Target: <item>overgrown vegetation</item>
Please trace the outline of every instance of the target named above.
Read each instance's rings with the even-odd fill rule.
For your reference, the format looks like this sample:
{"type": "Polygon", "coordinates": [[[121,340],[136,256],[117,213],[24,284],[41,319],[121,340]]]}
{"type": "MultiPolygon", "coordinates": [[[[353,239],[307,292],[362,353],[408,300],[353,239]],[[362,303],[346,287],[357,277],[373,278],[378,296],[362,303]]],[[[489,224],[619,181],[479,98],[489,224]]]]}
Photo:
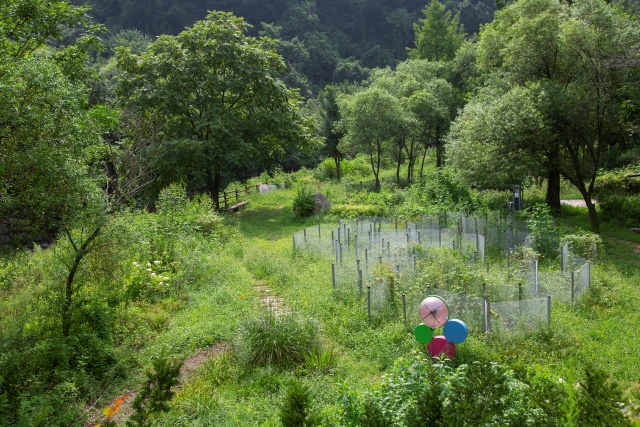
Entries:
{"type": "MultiPolygon", "coordinates": [[[[460,17],[433,0],[417,22],[418,4],[343,2],[353,13],[338,26],[363,43],[352,44],[339,32],[329,38],[318,18],[331,9],[312,1],[268,3],[283,20],[254,29],[241,17],[214,11],[176,36],[149,37],[136,31],[113,34],[100,54],[104,28],[91,22],[89,9],[61,0],[8,0],[0,8],[0,426],[174,425],[259,426],[298,425],[508,425],[638,425],[640,367],[634,357],[640,328],[637,254],[640,235],[628,232],[638,218],[638,183],[627,175],[639,168],[638,26],[632,3],[616,5],[599,0],[524,0],[498,5],[503,10],[472,39],[465,39],[460,17]],[[509,213],[513,184],[527,184],[524,210],[512,221],[529,231],[529,244],[504,253],[502,246],[488,247],[486,273],[456,250],[417,248],[423,261],[413,281],[398,279],[392,266],[380,262],[370,273],[386,307],[370,320],[365,293],[332,287],[331,267],[335,255],[293,251],[291,237],[298,229],[333,224],[339,219],[385,216],[406,223],[428,213],[448,227],[447,214],[498,212],[496,234],[514,239],[515,225],[499,223],[509,213]],[[481,327],[473,328],[454,360],[431,360],[401,316],[400,290],[434,288],[496,296],[500,283],[516,284],[520,268],[539,259],[543,271],[559,266],[561,243],[568,243],[588,261],[591,286],[576,302],[553,302],[551,324],[532,332],[484,334],[481,327]],[[220,191],[277,183],[270,193],[247,195],[249,209],[229,215],[220,214],[220,191]],[[313,209],[316,192],[328,197],[332,208],[314,216],[313,209]],[[582,199],[587,209],[560,206],[560,194],[582,199]],[[317,99],[302,100],[333,79],[350,82],[325,89],[317,99]]],[[[251,2],[241,2],[243,10],[262,9],[251,2]]],[[[127,18],[140,15],[124,7],[127,18]]]]}

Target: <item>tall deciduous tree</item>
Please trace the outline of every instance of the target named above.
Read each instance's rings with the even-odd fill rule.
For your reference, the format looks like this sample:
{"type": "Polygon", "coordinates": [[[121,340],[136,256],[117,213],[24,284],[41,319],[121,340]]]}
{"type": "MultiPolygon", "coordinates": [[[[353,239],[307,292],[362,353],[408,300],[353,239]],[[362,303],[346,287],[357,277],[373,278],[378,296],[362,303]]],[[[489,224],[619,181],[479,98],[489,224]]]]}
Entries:
{"type": "Polygon", "coordinates": [[[203,179],[215,205],[219,207],[218,195],[222,176],[225,172],[246,167],[262,156],[277,156],[283,153],[285,144],[305,144],[308,140],[309,122],[302,116],[297,94],[286,87],[279,77],[284,70],[284,63],[276,51],[276,44],[272,39],[247,37],[249,25],[242,19],[225,12],[212,12],[203,20],[176,36],[160,36],[142,56],[136,56],[123,49],[118,52],[119,66],[123,72],[119,90],[123,104],[142,110],[152,117],[162,118],[165,139],[158,142],[159,168],[169,167],[174,177],[189,176],[203,179]]]}
{"type": "Polygon", "coordinates": [[[342,120],[341,127],[346,133],[341,143],[340,151],[347,152],[364,153],[368,156],[375,180],[375,190],[379,191],[381,187],[380,182],[380,171],[383,157],[389,144],[402,133],[402,129],[404,122],[403,117],[404,113],[397,98],[382,89],[376,88],[369,88],[353,95],[340,97],[339,103],[342,120]]]}
{"type": "Polygon", "coordinates": [[[341,160],[344,156],[339,149],[339,143],[345,133],[337,127],[340,120],[340,113],[337,101],[338,93],[338,88],[328,85],[320,94],[318,98],[319,104],[320,121],[319,130],[325,141],[324,151],[333,158],[336,169],[336,179],[341,180],[341,160]]]}
{"type": "Polygon", "coordinates": [[[490,88],[482,92],[468,103],[453,124],[448,137],[447,152],[448,165],[468,184],[485,188],[508,188],[515,184],[523,184],[526,179],[536,173],[536,169],[545,158],[539,142],[549,140],[551,132],[543,114],[538,109],[536,94],[528,88],[515,87],[507,92],[498,88],[490,88]]]}
{"type": "Polygon", "coordinates": [[[605,153],[611,146],[624,137],[620,123],[624,83],[629,69],[621,59],[637,57],[640,38],[637,23],[614,7],[600,0],[576,0],[570,6],[555,0],[521,0],[500,11],[494,22],[483,28],[478,49],[478,62],[483,72],[503,76],[511,84],[538,88],[539,107],[550,126],[549,140],[536,140],[536,147],[543,155],[548,180],[547,201],[551,207],[558,208],[560,203],[559,185],[561,176],[570,181],[581,193],[587,205],[593,232],[599,232],[597,213],[591,199],[595,181],[605,153]]]}
{"type": "Polygon", "coordinates": [[[80,6],[72,6],[68,1],[60,0],[56,1],[38,0],[4,0],[0,6],[0,51],[2,55],[15,59],[28,57],[47,42],[62,38],[64,29],[82,25],[88,26],[90,20],[87,14],[89,8],[80,6]]]}

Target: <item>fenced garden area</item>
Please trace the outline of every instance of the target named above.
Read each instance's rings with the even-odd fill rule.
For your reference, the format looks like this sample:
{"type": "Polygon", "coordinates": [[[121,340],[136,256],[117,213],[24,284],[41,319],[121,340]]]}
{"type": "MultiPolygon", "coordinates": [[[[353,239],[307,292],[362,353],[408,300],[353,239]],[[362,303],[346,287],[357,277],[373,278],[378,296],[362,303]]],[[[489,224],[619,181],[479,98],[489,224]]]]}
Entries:
{"type": "Polygon", "coordinates": [[[524,221],[498,213],[475,216],[447,213],[437,216],[425,216],[414,222],[387,218],[373,218],[339,222],[336,226],[321,224],[298,231],[292,237],[293,251],[308,251],[324,255],[330,260],[332,287],[339,291],[358,295],[366,305],[369,322],[388,316],[401,316],[408,328],[420,321],[417,310],[420,301],[430,294],[440,295],[447,301],[457,316],[465,319],[471,331],[499,333],[531,330],[551,325],[552,302],[573,303],[588,289],[590,281],[590,261],[571,252],[567,242],[558,250],[560,261],[553,268],[540,271],[536,253],[530,250],[531,240],[524,221]]]}

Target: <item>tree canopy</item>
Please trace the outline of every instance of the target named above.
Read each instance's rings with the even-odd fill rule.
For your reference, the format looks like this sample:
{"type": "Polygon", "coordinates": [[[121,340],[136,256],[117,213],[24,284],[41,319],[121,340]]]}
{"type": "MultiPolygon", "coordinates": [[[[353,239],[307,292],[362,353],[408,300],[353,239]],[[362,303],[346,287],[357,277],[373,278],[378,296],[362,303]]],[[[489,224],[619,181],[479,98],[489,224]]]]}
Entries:
{"type": "Polygon", "coordinates": [[[212,12],[203,20],[176,36],[161,36],[139,57],[124,48],[118,52],[118,64],[123,73],[119,89],[123,105],[137,109],[161,124],[163,134],[161,140],[153,142],[151,148],[158,160],[156,166],[168,172],[162,175],[167,179],[186,178],[194,183],[203,183],[216,205],[222,175],[236,169],[246,168],[259,159],[281,156],[286,145],[305,146],[309,141],[309,121],[302,115],[297,94],[286,87],[279,77],[285,68],[282,58],[276,53],[274,40],[266,37],[255,38],[247,35],[249,26],[244,20],[226,12],[212,12]]]}
{"type": "MultiPolygon", "coordinates": [[[[626,138],[622,125],[621,110],[628,89],[629,59],[638,57],[638,43],[640,39],[636,22],[617,8],[599,0],[578,0],[569,5],[552,0],[521,0],[500,11],[493,22],[482,29],[478,45],[478,64],[488,86],[520,87],[532,95],[536,112],[541,118],[535,138],[530,138],[525,135],[507,138],[495,137],[488,142],[494,146],[502,146],[499,151],[524,149],[540,159],[538,166],[544,169],[548,183],[547,204],[558,209],[560,204],[560,177],[567,179],[580,191],[588,207],[593,232],[600,229],[592,198],[595,181],[607,151],[626,138]]],[[[493,129],[512,128],[521,132],[528,127],[521,122],[529,108],[522,104],[518,115],[509,114],[501,107],[491,112],[483,111],[481,115],[494,123],[493,129]],[[491,119],[492,113],[500,116],[491,119]]],[[[471,153],[467,147],[476,143],[480,135],[469,130],[481,116],[472,114],[472,107],[460,119],[456,126],[455,144],[461,152],[471,153]]]]}

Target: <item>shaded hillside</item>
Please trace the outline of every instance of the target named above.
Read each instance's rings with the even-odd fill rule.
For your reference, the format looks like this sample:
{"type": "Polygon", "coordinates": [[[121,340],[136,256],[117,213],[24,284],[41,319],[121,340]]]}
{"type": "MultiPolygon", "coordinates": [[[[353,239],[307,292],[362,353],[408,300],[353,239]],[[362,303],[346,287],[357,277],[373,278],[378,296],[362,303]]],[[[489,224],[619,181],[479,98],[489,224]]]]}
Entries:
{"type": "MultiPolygon", "coordinates": [[[[303,92],[320,87],[329,82],[346,80],[357,81],[366,76],[366,69],[396,64],[406,58],[406,48],[413,45],[414,36],[413,25],[421,16],[422,10],[428,2],[421,0],[324,0],[318,3],[314,0],[296,1],[275,0],[271,1],[245,0],[72,0],[76,4],[87,3],[92,6],[95,20],[106,25],[115,33],[121,30],[134,28],[152,36],[163,34],[176,34],[204,17],[207,10],[220,10],[229,11],[245,19],[251,24],[256,35],[260,32],[283,40],[282,53],[290,67],[289,83],[302,88],[303,92]]],[[[444,4],[451,10],[460,13],[460,20],[468,34],[477,32],[481,23],[489,22],[493,16],[493,0],[452,0],[444,4]]]]}

